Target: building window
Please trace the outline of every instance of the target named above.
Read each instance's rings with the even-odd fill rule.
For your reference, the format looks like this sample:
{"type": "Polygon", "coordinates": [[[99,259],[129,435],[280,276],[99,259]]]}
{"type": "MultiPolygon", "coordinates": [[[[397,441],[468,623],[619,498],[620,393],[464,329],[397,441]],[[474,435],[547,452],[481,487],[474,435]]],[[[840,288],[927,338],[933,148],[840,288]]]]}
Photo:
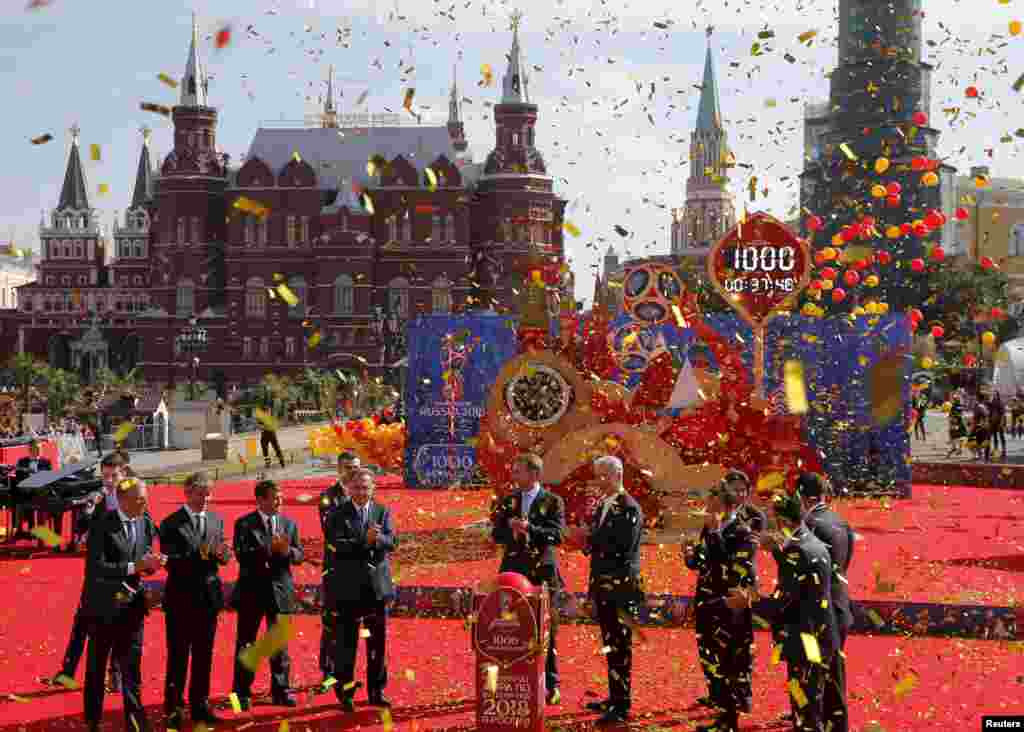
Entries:
{"type": "Polygon", "coordinates": [[[199,217],[191,217],[191,244],[199,244],[202,239],[200,232],[200,224],[199,217]]]}
{"type": "Polygon", "coordinates": [[[248,359],[252,357],[252,338],[247,336],[243,338],[243,358],[248,359]]]}
{"type": "Polygon", "coordinates": [[[258,235],[257,242],[259,246],[267,246],[269,233],[268,229],[269,225],[268,216],[264,216],[259,220],[258,227],[258,235]]]}
{"type": "Polygon", "coordinates": [[[133,278],[133,284],[136,286],[143,286],[144,282],[143,281],[143,277],[140,275],[135,275],[133,278]]]}
{"type": "Polygon", "coordinates": [[[286,242],[289,247],[292,247],[296,245],[298,237],[298,233],[297,220],[295,216],[287,216],[286,221],[286,242]]]}
{"type": "Polygon", "coordinates": [[[184,280],[178,283],[177,293],[176,312],[180,315],[190,315],[194,313],[195,305],[194,298],[195,294],[194,283],[190,280],[184,280]]]}
{"type": "Polygon", "coordinates": [[[81,287],[88,284],[88,280],[87,276],[83,275],[79,275],[78,278],[78,283],[81,287]]]}
{"type": "Polygon", "coordinates": [[[446,215],[446,240],[451,243],[456,242],[455,218],[453,214],[450,213],[446,215]]]}
{"type": "Polygon", "coordinates": [[[266,293],[262,278],[254,277],[248,280],[246,286],[246,315],[254,317],[265,317],[266,313],[266,293]]]}
{"type": "Polygon", "coordinates": [[[84,249],[81,240],[75,240],[75,253],[74,255],[76,258],[80,258],[84,256],[84,249]]]}
{"type": "Polygon", "coordinates": [[[334,286],[334,309],[336,314],[351,314],[354,310],[354,285],[353,280],[348,274],[341,274],[335,279],[334,286]]]}
{"type": "Polygon", "coordinates": [[[263,336],[260,340],[260,357],[266,360],[269,356],[269,337],[263,336]]]}
{"type": "Polygon", "coordinates": [[[435,213],[432,215],[431,228],[431,241],[434,243],[438,243],[443,240],[442,233],[442,218],[440,214],[435,213]]]}
{"type": "Polygon", "coordinates": [[[61,284],[64,286],[70,286],[71,282],[71,277],[68,275],[63,275],[61,278],[61,284]]]}
{"type": "Polygon", "coordinates": [[[285,338],[285,354],[287,358],[293,358],[295,355],[295,338],[290,336],[285,338]]]}
{"type": "Polygon", "coordinates": [[[451,284],[443,274],[434,281],[432,291],[432,311],[436,313],[447,313],[451,311],[451,284]]]}
{"type": "Polygon", "coordinates": [[[291,317],[305,317],[307,300],[307,291],[305,279],[301,276],[290,277],[287,283],[288,287],[296,297],[298,301],[295,306],[289,307],[288,311],[291,317]]]}
{"type": "Polygon", "coordinates": [[[177,220],[177,243],[182,246],[185,242],[186,234],[186,219],[183,217],[179,217],[177,220]]]}
{"type": "Polygon", "coordinates": [[[393,242],[398,240],[398,234],[396,214],[392,214],[387,220],[388,226],[388,239],[393,242]]]}
{"type": "Polygon", "coordinates": [[[132,251],[134,257],[141,258],[145,256],[144,249],[144,242],[141,240],[135,240],[133,244],[133,253],[132,251]]]}
{"type": "Polygon", "coordinates": [[[512,136],[512,145],[514,146],[518,146],[519,144],[519,134],[517,133],[513,133],[512,136]]]}
{"type": "Polygon", "coordinates": [[[308,244],[310,240],[310,231],[309,224],[311,219],[307,216],[302,216],[300,220],[299,241],[302,244],[308,244]]]}
{"type": "Polygon", "coordinates": [[[246,245],[252,245],[255,241],[256,225],[254,217],[250,215],[246,215],[244,218],[243,233],[243,240],[246,245]]]}
{"type": "Polygon", "coordinates": [[[406,210],[403,215],[402,228],[402,241],[409,242],[413,241],[412,213],[408,210],[406,210]]]}
{"type": "Polygon", "coordinates": [[[389,284],[388,300],[389,304],[389,313],[395,314],[403,318],[408,317],[409,303],[409,282],[404,278],[399,277],[391,280],[389,284]]]}

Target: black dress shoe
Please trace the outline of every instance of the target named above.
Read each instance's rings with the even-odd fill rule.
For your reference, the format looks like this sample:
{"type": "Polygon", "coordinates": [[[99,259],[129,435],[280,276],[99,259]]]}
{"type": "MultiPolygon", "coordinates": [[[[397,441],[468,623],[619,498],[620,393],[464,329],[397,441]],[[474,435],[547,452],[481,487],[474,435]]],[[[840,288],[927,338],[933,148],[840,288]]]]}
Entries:
{"type": "Polygon", "coordinates": [[[209,706],[192,708],[191,719],[193,723],[200,722],[208,724],[217,724],[226,721],[216,715],[209,706]]]}
{"type": "Polygon", "coordinates": [[[272,703],[277,706],[293,708],[298,706],[298,703],[295,698],[288,694],[275,696],[272,699],[272,703]]]}
{"type": "Polygon", "coordinates": [[[621,724],[627,721],[628,715],[626,711],[616,708],[610,708],[597,720],[596,724],[601,726],[610,725],[621,724]]]}
{"type": "Polygon", "coordinates": [[[605,700],[588,702],[585,705],[586,709],[597,712],[605,712],[611,704],[610,698],[605,700]]]}
{"type": "Polygon", "coordinates": [[[381,693],[369,695],[368,700],[369,705],[377,707],[388,708],[392,706],[390,701],[381,693]]]}
{"type": "Polygon", "coordinates": [[[356,711],[353,697],[346,697],[340,701],[341,711],[348,713],[353,713],[356,711]]]}
{"type": "Polygon", "coordinates": [[[87,732],[100,732],[100,722],[87,722],[87,732]]]}

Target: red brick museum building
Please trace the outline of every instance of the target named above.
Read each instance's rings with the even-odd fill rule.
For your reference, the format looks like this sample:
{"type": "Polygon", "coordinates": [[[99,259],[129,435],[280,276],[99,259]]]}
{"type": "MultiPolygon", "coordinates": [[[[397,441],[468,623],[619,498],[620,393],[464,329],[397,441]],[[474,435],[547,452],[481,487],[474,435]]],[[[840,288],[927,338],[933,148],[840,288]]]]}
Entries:
{"type": "Polygon", "coordinates": [[[295,372],[307,367],[390,366],[404,321],[419,314],[470,307],[517,311],[526,256],[540,252],[562,259],[564,199],[557,195],[534,137],[539,108],[530,102],[516,23],[499,102],[493,107],[497,142],[483,164],[471,160],[461,117],[460,97],[453,82],[447,125],[425,126],[404,119],[361,120],[358,128],[336,114],[331,81],[319,126],[259,127],[242,164],[234,165],[216,146],[218,110],[212,105],[195,25],[177,105],[173,109],[174,149],[153,170],[145,131],[131,205],[108,239],[90,202],[75,128],[59,203],[40,225],[41,250],[36,281],[18,289],[18,310],[0,314],[0,339],[13,351],[31,353],[55,366],[78,371],[87,381],[102,366],[122,371],[138,366],[151,384],[187,380],[193,356],[180,337],[191,329],[205,331],[207,343],[199,356],[198,377],[222,386],[254,384],[267,372],[295,372]]]}

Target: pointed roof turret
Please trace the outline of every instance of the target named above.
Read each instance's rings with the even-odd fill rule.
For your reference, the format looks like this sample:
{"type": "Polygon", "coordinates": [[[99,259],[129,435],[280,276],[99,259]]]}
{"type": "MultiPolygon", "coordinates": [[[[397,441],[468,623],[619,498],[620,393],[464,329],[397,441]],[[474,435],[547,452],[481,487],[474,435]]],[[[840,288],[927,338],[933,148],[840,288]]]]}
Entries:
{"type": "Polygon", "coordinates": [[[461,113],[457,85],[457,66],[453,65],[453,80],[450,94],[449,107],[449,113],[448,124],[454,124],[461,123],[461,113]]]}
{"type": "Polygon", "coordinates": [[[712,131],[722,129],[719,94],[713,61],[710,40],[713,30],[709,27],[707,31],[708,41],[704,71],[696,125],[696,130],[712,131]]]}
{"type": "Polygon", "coordinates": [[[180,106],[187,107],[208,107],[208,79],[199,52],[199,30],[197,16],[193,12],[192,37],[186,67],[181,86],[180,106]]]}
{"type": "Polygon", "coordinates": [[[72,137],[72,144],[64,180],[57,209],[87,210],[91,209],[88,198],[85,176],[79,152],[79,141],[80,129],[76,123],[70,130],[72,137]]]}
{"type": "Polygon", "coordinates": [[[322,117],[322,127],[334,129],[338,128],[338,116],[334,101],[334,91],[333,87],[334,75],[334,64],[329,65],[327,88],[322,117]]]}
{"type": "Polygon", "coordinates": [[[508,65],[506,73],[503,78],[503,85],[502,104],[529,103],[528,88],[528,81],[525,67],[522,61],[518,35],[519,26],[524,13],[518,10],[511,15],[511,23],[513,35],[512,46],[508,58],[508,65]]]}
{"type": "Polygon", "coordinates": [[[152,130],[145,126],[140,129],[143,136],[143,144],[139,160],[133,195],[131,200],[130,209],[135,209],[144,207],[150,195],[152,182],[152,169],[149,151],[149,142],[152,130]]]}

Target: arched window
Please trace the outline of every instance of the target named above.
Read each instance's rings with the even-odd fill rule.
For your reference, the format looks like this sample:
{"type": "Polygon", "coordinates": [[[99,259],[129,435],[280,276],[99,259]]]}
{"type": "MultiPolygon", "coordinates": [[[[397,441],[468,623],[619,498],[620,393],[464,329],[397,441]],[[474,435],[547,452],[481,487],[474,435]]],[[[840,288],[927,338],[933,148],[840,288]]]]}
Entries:
{"type": "Polygon", "coordinates": [[[388,227],[388,237],[389,241],[398,241],[397,214],[393,214],[387,219],[388,227]]]}
{"type": "Polygon", "coordinates": [[[412,212],[408,209],[403,213],[402,230],[402,241],[407,242],[411,242],[413,239],[412,212]]]}
{"type": "Polygon", "coordinates": [[[267,246],[268,242],[269,228],[269,216],[264,216],[258,220],[257,233],[257,244],[260,246],[267,246]]]}
{"type": "Polygon", "coordinates": [[[295,358],[295,338],[291,336],[285,337],[285,353],[286,357],[291,358],[295,358]]]}
{"type": "Polygon", "coordinates": [[[191,243],[198,245],[202,240],[200,228],[200,218],[195,216],[191,218],[191,243]]]}
{"type": "Polygon", "coordinates": [[[256,221],[254,216],[250,215],[245,215],[244,219],[243,238],[244,244],[251,245],[255,243],[256,235],[256,221]]]}
{"type": "Polygon", "coordinates": [[[446,233],[445,240],[453,244],[456,240],[455,219],[454,214],[448,213],[446,216],[446,226],[445,224],[446,233]]]}
{"type": "Polygon", "coordinates": [[[302,216],[300,220],[299,235],[299,244],[307,244],[310,240],[309,236],[310,236],[310,216],[302,216]]]}
{"type": "Polygon", "coordinates": [[[260,357],[265,359],[269,357],[269,337],[264,336],[260,338],[260,357]]]}
{"type": "Polygon", "coordinates": [[[391,280],[389,284],[388,303],[389,301],[389,313],[395,314],[401,317],[407,317],[409,309],[409,282],[404,278],[398,277],[391,280]]]}
{"type": "Polygon", "coordinates": [[[451,311],[451,283],[443,274],[434,281],[432,288],[432,311],[436,313],[446,313],[451,311]]]}
{"type": "Polygon", "coordinates": [[[436,244],[443,241],[442,222],[442,218],[439,213],[435,213],[432,215],[431,230],[431,242],[436,244]]]}
{"type": "Polygon", "coordinates": [[[252,357],[252,338],[246,335],[243,339],[243,358],[248,359],[252,357]]]}
{"type": "Polygon", "coordinates": [[[265,317],[266,313],[266,293],[263,279],[259,277],[253,277],[248,279],[246,286],[246,315],[253,317],[265,317]]]}
{"type": "Polygon", "coordinates": [[[190,315],[194,313],[195,307],[195,290],[194,283],[188,279],[179,281],[177,289],[176,312],[180,315],[190,315]]]}
{"type": "Polygon", "coordinates": [[[341,274],[334,280],[334,309],[336,314],[351,314],[354,310],[354,283],[352,278],[347,274],[341,274]]]}
{"type": "Polygon", "coordinates": [[[287,286],[294,294],[298,300],[297,304],[293,307],[289,307],[288,311],[291,317],[301,318],[305,317],[307,300],[307,288],[305,279],[301,276],[294,276],[288,279],[287,286]]]}
{"type": "Polygon", "coordinates": [[[179,217],[177,220],[177,243],[182,246],[185,242],[186,234],[186,219],[183,217],[179,217]]]}

